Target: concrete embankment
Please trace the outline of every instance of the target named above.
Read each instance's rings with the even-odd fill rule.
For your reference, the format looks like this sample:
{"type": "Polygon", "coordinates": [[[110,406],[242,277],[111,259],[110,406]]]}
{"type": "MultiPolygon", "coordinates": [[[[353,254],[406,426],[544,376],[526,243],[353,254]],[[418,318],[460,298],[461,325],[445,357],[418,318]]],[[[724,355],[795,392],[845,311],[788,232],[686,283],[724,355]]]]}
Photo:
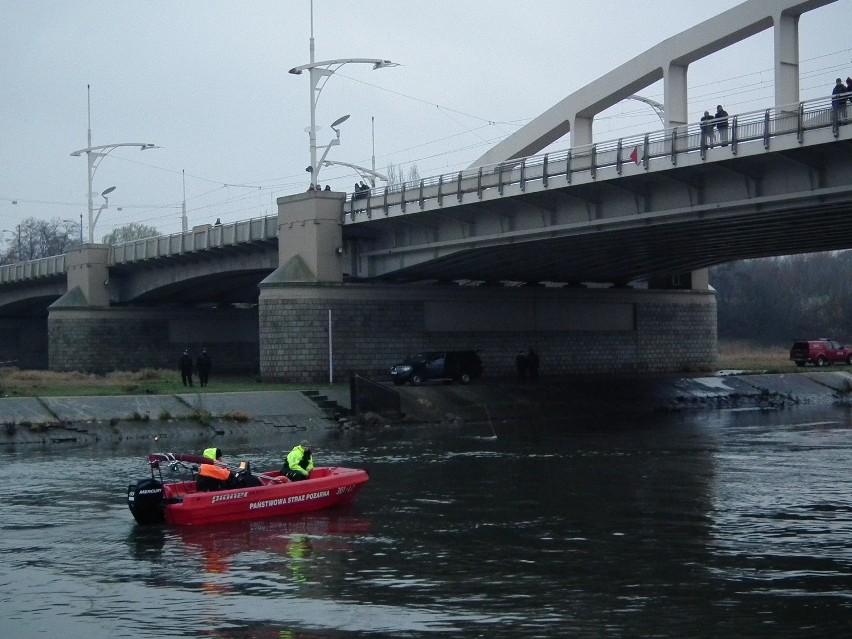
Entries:
{"type": "Polygon", "coordinates": [[[478,380],[468,386],[450,385],[444,386],[402,387],[402,407],[408,421],[440,421],[497,419],[517,419],[533,415],[558,419],[581,411],[594,414],[643,411],[666,412],[685,410],[717,410],[747,408],[777,409],[795,406],[820,405],[852,405],[852,368],[848,371],[814,372],[786,374],[746,374],[741,371],[721,372],[717,375],[697,377],[573,378],[554,379],[544,378],[538,383],[495,383],[490,380],[478,380]]]}
{"type": "Polygon", "coordinates": [[[33,444],[89,444],[102,442],[168,440],[193,438],[209,441],[243,436],[281,438],[285,444],[292,441],[298,432],[315,431],[335,424],[334,413],[348,410],[348,387],[339,387],[320,393],[313,391],[290,391],[153,395],[0,398],[0,445],[33,444]]]}
{"type": "MultiPolygon", "coordinates": [[[[518,383],[511,380],[481,379],[467,386],[441,384],[399,388],[403,415],[396,419],[376,418],[369,423],[422,424],[536,417],[558,419],[581,411],[591,413],[753,408],[772,409],[812,405],[852,405],[852,370],[782,374],[721,374],[701,377],[612,379],[564,378],[544,378],[538,383],[518,383]]],[[[0,446],[22,445],[87,444],[129,441],[173,440],[224,441],[240,437],[265,438],[288,445],[301,436],[313,437],[341,425],[335,416],[350,411],[348,384],[315,391],[291,391],[90,397],[0,398],[0,446]]]]}

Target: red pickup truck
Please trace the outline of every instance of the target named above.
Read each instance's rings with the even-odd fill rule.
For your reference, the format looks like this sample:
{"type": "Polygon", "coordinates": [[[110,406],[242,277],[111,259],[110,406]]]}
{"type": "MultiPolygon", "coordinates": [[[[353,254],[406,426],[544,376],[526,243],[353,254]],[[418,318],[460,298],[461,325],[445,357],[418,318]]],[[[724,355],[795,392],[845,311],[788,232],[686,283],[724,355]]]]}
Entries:
{"type": "Polygon", "coordinates": [[[828,366],[834,363],[840,363],[852,365],[852,348],[827,338],[821,338],[817,340],[796,341],[790,351],[790,359],[796,362],[797,366],[805,366],[808,362],[820,367],[828,366]]]}

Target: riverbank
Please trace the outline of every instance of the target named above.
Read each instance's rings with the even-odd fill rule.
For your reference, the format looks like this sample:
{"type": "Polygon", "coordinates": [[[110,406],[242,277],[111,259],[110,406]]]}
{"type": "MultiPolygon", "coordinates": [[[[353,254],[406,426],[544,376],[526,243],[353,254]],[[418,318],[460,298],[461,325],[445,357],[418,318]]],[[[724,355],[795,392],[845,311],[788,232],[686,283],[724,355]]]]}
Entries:
{"type": "Polygon", "coordinates": [[[400,393],[401,416],[372,415],[358,423],[350,414],[349,384],[322,386],[322,390],[303,390],[62,397],[9,397],[0,399],[0,446],[31,445],[80,445],[134,441],[172,443],[222,441],[259,437],[289,445],[296,437],[321,437],[336,429],[499,421],[534,418],[560,420],[579,413],[604,416],[627,412],[666,412],[688,410],[777,410],[795,406],[824,405],[852,406],[852,371],[811,370],[789,374],[746,374],[736,371],[701,377],[570,378],[544,379],[538,383],[520,383],[513,380],[482,379],[466,386],[456,384],[392,387],[400,393]]]}

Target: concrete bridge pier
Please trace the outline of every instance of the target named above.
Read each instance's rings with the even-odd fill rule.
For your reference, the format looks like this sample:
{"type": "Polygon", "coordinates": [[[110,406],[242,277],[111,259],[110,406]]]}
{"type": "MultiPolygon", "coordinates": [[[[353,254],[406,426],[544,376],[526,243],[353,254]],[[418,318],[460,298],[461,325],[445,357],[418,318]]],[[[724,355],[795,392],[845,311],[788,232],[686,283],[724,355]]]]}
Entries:
{"type": "Polygon", "coordinates": [[[47,321],[48,369],[59,371],[81,371],[101,373],[117,370],[139,370],[147,368],[176,369],[179,354],[187,347],[195,357],[204,346],[211,351],[215,373],[255,374],[258,370],[257,337],[257,310],[253,308],[203,308],[172,306],[149,307],[139,306],[111,306],[111,292],[120,288],[120,282],[111,281],[108,269],[109,247],[102,245],[85,245],[69,252],[67,266],[68,292],[49,307],[47,321]]]}
{"type": "Polygon", "coordinates": [[[466,286],[433,283],[423,284],[343,283],[343,256],[336,250],[341,244],[340,206],[342,193],[311,193],[279,199],[279,268],[260,284],[259,308],[261,377],[268,381],[305,382],[343,382],[354,372],[389,381],[388,367],[410,353],[426,350],[478,349],[488,376],[514,376],[514,357],[518,350],[537,349],[543,375],[674,372],[708,370],[715,364],[717,346],[715,294],[706,286],[706,270],[692,274],[690,282],[667,282],[665,290],[621,288],[466,286]]]}

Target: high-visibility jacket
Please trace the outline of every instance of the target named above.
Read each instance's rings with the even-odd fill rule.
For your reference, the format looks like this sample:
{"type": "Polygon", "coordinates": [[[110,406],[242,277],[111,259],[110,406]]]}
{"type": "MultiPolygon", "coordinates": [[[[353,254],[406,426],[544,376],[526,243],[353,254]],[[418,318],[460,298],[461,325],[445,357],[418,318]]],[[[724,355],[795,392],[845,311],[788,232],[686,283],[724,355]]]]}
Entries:
{"type": "Polygon", "coordinates": [[[203,477],[208,477],[226,482],[230,476],[230,472],[228,469],[215,465],[217,449],[215,446],[204,450],[202,455],[206,458],[211,460],[211,462],[200,464],[198,474],[203,477]]]}
{"type": "Polygon", "coordinates": [[[308,477],[310,472],[314,467],[312,455],[306,461],[305,459],[307,451],[300,445],[296,445],[287,456],[287,467],[291,470],[308,477]]]}
{"type": "Polygon", "coordinates": [[[229,478],[231,473],[228,469],[211,463],[203,463],[199,465],[198,475],[202,477],[207,477],[223,481],[227,481],[229,478]]]}

